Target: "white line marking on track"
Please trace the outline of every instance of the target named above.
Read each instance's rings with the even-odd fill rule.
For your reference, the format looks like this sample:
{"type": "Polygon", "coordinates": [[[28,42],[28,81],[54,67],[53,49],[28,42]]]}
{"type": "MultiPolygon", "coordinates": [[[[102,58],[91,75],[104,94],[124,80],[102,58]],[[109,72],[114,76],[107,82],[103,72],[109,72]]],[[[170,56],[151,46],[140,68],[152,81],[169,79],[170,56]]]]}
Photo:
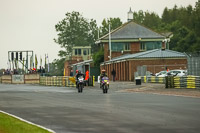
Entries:
{"type": "Polygon", "coordinates": [[[1,110],[0,109],[0,113],[3,113],[13,117],[27,123],[38,127],[46,130],[52,133],[56,133],[56,132],[52,130],[37,124],[33,123],[29,121],[25,120],[24,119],[14,115],[8,113],[1,110]]]}

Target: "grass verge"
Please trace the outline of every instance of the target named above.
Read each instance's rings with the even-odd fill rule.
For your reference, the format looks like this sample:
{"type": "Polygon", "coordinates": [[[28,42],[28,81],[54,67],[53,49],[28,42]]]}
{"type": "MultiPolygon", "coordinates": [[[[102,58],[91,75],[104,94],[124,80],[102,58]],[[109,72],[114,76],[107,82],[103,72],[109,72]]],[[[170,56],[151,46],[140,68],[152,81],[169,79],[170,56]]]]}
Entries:
{"type": "Polygon", "coordinates": [[[0,113],[0,133],[52,133],[44,129],[38,127],[34,125],[29,124],[13,117],[8,115],[1,112],[0,113]]]}

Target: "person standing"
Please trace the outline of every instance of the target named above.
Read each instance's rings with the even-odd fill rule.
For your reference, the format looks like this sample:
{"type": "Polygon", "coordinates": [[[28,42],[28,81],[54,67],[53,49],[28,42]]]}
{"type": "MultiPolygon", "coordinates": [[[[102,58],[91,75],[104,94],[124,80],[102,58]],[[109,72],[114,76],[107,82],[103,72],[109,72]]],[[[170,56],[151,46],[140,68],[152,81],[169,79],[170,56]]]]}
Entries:
{"type": "Polygon", "coordinates": [[[85,76],[86,85],[90,86],[89,85],[89,71],[87,69],[85,76]]]}
{"type": "Polygon", "coordinates": [[[116,71],[113,69],[111,73],[113,76],[113,81],[115,82],[116,71]]]}

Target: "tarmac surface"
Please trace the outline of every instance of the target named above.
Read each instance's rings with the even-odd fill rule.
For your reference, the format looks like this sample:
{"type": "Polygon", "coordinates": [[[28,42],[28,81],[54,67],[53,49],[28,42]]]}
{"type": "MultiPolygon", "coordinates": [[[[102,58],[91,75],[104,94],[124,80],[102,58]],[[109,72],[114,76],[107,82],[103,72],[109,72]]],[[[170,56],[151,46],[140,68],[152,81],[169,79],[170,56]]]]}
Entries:
{"type": "MultiPolygon", "coordinates": [[[[75,88],[65,87],[44,86],[34,85],[20,85],[0,84],[0,110],[4,111],[53,130],[57,133],[196,133],[200,132],[199,120],[200,112],[200,98],[189,96],[175,96],[167,94],[155,93],[155,91],[159,92],[159,91],[163,92],[166,90],[162,84],[147,84],[137,85],[133,82],[111,82],[110,88],[107,94],[103,94],[101,89],[99,88],[99,84],[96,83],[95,87],[85,87],[82,94],[78,93],[75,88]]],[[[192,90],[198,94],[200,90],[192,90]]],[[[183,91],[187,92],[187,90],[182,90],[183,91]]]]}

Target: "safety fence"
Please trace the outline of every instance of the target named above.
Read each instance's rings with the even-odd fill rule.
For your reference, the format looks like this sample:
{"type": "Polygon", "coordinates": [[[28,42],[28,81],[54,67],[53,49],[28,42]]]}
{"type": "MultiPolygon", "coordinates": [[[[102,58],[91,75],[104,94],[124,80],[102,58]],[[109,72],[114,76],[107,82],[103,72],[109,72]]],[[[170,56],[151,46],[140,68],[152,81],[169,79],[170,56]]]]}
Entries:
{"type": "MultiPolygon", "coordinates": [[[[60,86],[71,87],[75,87],[76,85],[75,77],[65,76],[60,76],[46,77],[42,77],[41,75],[40,80],[40,85],[51,86],[60,86]]],[[[95,86],[94,85],[95,76],[91,76],[93,77],[90,77],[87,83],[87,85],[91,86],[95,86]]]]}

